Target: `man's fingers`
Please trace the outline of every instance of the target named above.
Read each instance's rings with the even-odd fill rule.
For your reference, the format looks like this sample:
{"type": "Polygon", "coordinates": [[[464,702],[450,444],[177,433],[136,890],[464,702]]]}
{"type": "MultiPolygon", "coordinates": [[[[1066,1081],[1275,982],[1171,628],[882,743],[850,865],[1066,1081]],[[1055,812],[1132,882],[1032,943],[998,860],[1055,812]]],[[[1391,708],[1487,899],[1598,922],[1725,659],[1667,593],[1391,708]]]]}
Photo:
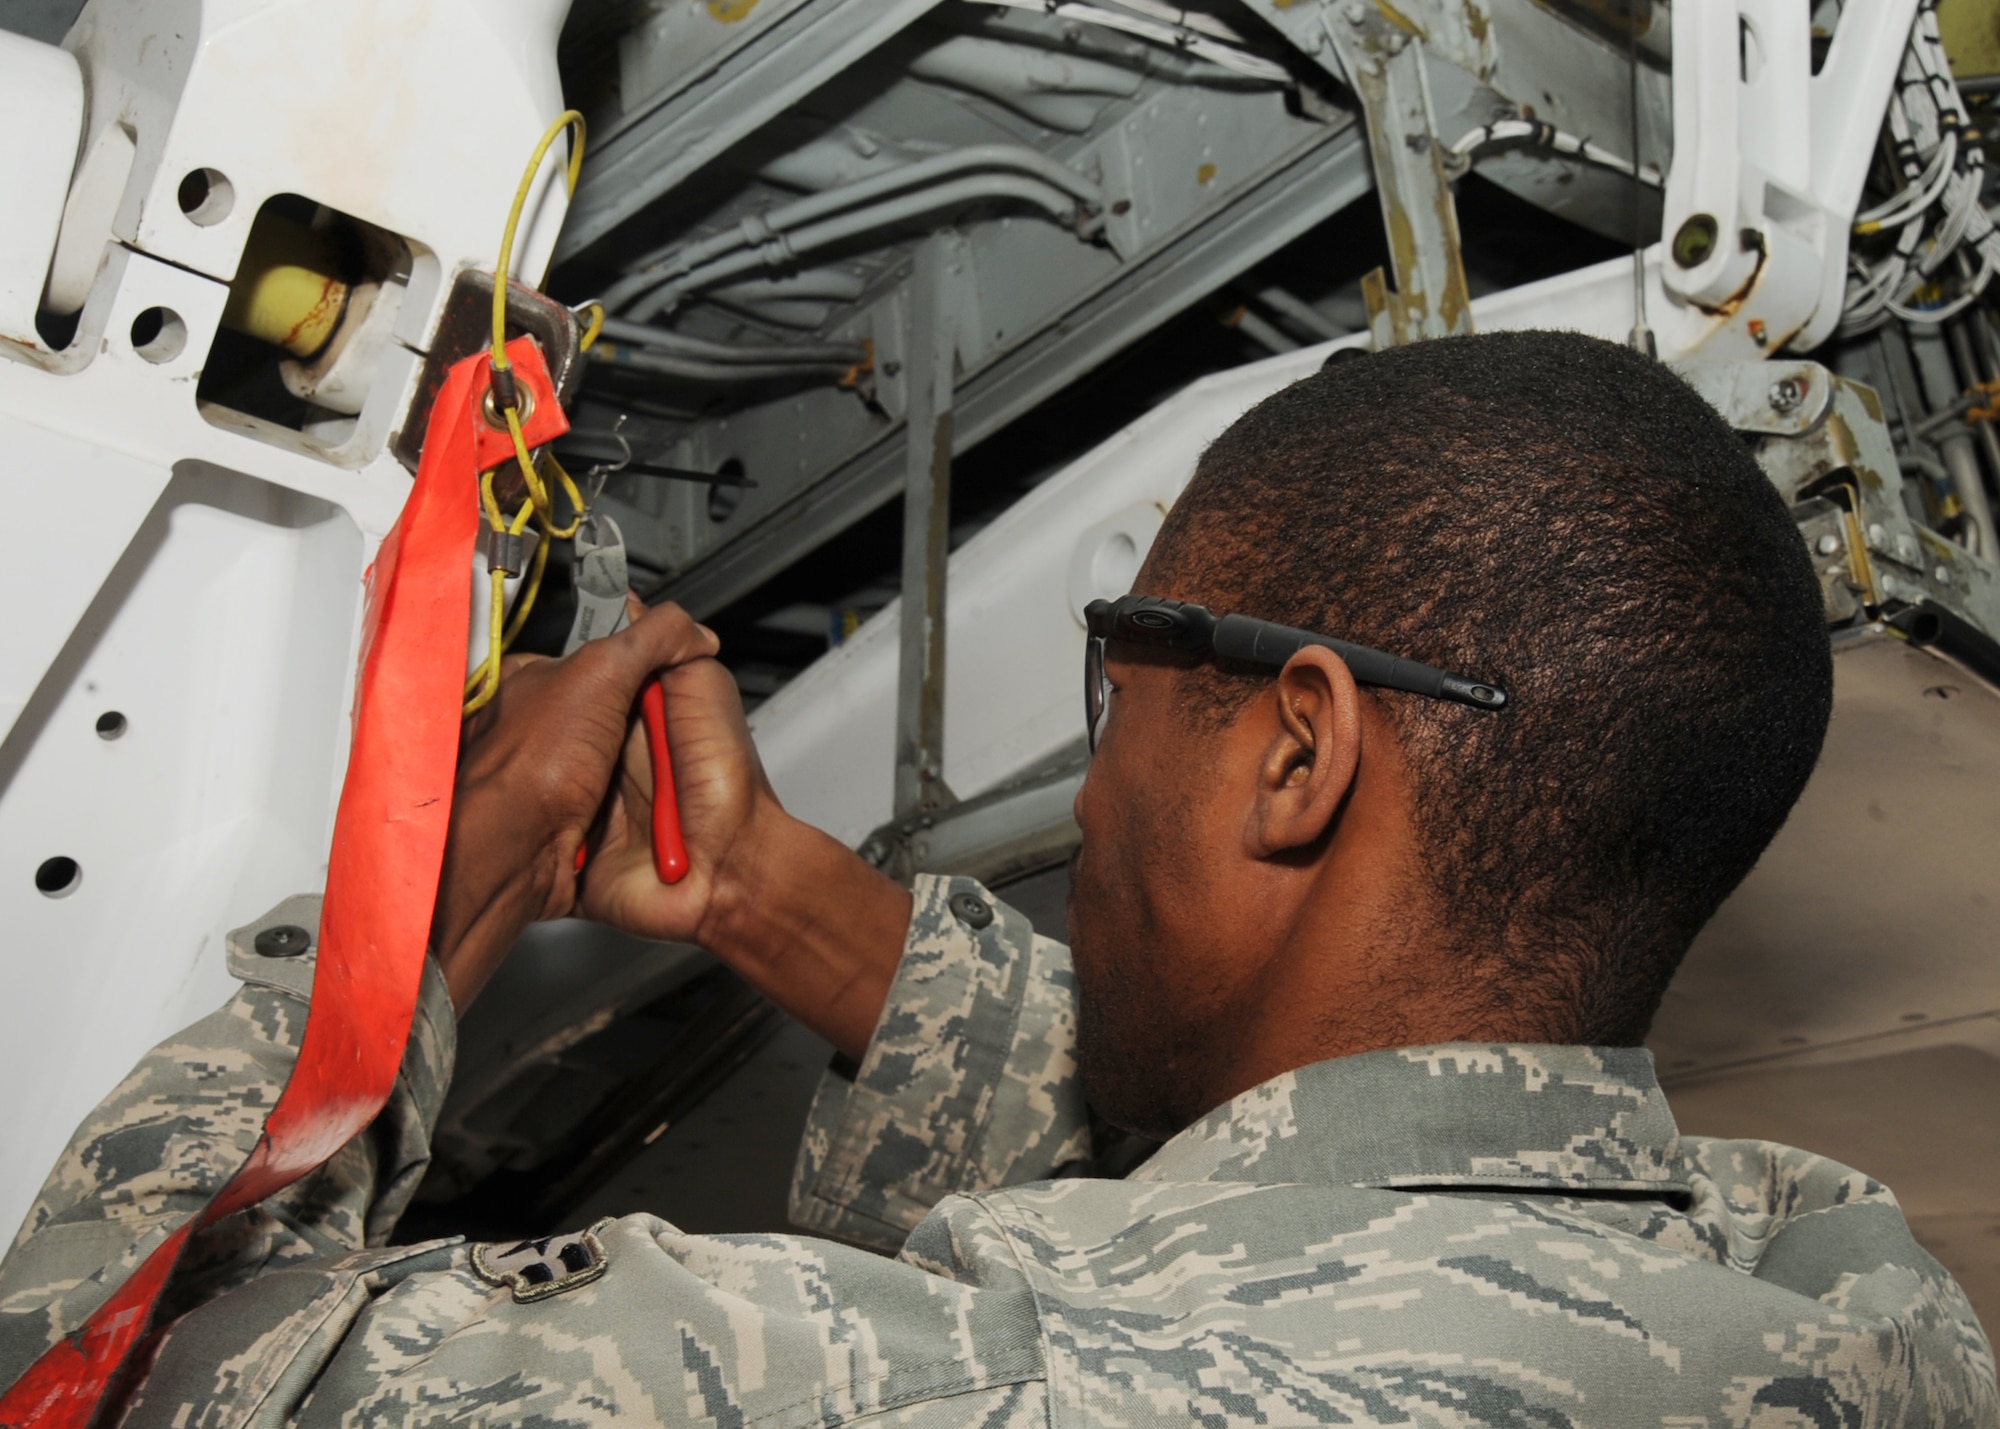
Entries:
{"type": "Polygon", "coordinates": [[[649,609],[624,630],[602,642],[608,654],[613,654],[643,675],[714,655],[720,650],[719,641],[712,631],[694,621],[685,610],[672,602],[649,609]]]}
{"type": "Polygon", "coordinates": [[[590,671],[589,678],[617,689],[625,703],[635,699],[648,676],[684,663],[715,654],[720,645],[713,633],[692,620],[679,606],[668,604],[646,611],[639,620],[617,634],[588,642],[567,659],[581,671],[590,671]]]}
{"type": "Polygon", "coordinates": [[[636,623],[645,616],[650,608],[635,591],[627,590],[626,595],[626,610],[628,623],[636,623]]]}
{"type": "Polygon", "coordinates": [[[522,669],[534,664],[550,660],[549,656],[528,652],[517,652],[504,655],[501,664],[501,677],[503,681],[522,669]]]}

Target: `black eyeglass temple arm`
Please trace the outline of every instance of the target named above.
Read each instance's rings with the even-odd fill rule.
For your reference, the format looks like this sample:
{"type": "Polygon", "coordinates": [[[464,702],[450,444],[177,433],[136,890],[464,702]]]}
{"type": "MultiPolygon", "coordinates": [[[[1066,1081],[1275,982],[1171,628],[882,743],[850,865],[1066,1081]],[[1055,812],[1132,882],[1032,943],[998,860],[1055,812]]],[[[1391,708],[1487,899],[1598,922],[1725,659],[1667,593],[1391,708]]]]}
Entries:
{"type": "Polygon", "coordinates": [[[1481,709],[1498,710],[1505,706],[1508,696],[1497,687],[1352,643],[1233,613],[1218,619],[1212,637],[1213,650],[1222,658],[1269,666],[1281,666],[1307,644],[1324,647],[1341,656],[1359,683],[1456,701],[1481,709]]]}

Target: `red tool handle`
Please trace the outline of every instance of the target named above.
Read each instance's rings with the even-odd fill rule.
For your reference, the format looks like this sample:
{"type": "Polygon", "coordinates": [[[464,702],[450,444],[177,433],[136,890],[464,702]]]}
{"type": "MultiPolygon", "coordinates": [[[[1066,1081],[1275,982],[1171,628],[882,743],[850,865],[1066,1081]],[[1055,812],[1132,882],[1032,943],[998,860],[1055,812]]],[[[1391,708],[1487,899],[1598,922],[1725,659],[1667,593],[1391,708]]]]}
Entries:
{"type": "Polygon", "coordinates": [[[683,837],[665,720],[665,702],[663,686],[658,679],[650,679],[643,688],[642,705],[653,772],[652,841],[655,869],[661,881],[668,884],[677,883],[687,874],[690,864],[683,837]]]}

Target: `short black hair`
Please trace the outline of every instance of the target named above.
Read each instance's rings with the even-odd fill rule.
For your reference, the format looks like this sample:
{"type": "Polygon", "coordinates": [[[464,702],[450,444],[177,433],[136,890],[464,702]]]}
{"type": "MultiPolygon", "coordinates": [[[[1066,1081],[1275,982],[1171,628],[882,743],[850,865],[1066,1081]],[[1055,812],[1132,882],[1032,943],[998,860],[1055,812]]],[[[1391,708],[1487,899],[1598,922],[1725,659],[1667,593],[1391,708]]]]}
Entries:
{"type": "MultiPolygon", "coordinates": [[[[1503,686],[1512,702],[1501,714],[1373,689],[1405,746],[1435,909],[1459,955],[1501,959],[1500,976],[1481,978],[1542,1041],[1638,1044],[1685,949],[1780,828],[1816,762],[1832,706],[1831,654],[1817,577],[1786,505],[1721,417],[1666,366],[1618,345],[1568,332],[1527,331],[1427,341],[1332,366],[1261,401],[1210,445],[1153,546],[1149,590],[1342,637],[1503,686]]],[[[1191,719],[1228,722],[1270,679],[1209,665],[1186,672],[1181,693],[1191,719]]]]}

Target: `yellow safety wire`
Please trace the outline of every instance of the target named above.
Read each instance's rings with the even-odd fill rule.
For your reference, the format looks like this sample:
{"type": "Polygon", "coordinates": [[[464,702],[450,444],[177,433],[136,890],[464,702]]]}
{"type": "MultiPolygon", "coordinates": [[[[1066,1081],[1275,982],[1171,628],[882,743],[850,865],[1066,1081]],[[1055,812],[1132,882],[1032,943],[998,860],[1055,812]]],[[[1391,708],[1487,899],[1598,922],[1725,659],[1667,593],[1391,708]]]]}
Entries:
{"type": "MultiPolygon", "coordinates": [[[[518,404],[500,399],[512,386],[506,348],[506,295],[516,236],[536,177],[551,146],[567,129],[575,130],[565,177],[569,194],[574,194],[584,151],[585,121],[579,111],[567,110],[548,126],[527,163],[508,214],[496,265],[489,360],[496,388],[494,405],[505,421],[528,495],[512,517],[503,514],[494,491],[494,471],[482,474],[480,486],[482,506],[490,531],[520,537],[533,519],[540,535],[511,621],[505,617],[505,570],[492,569],[489,637],[485,659],[467,682],[463,713],[469,715],[490,701],[498,689],[502,656],[518,637],[532,611],[547,564],[550,542],[574,537],[584,517],[584,502],[573,480],[551,453],[546,458],[571,509],[571,521],[560,529],[554,524],[552,499],[526,443],[518,404]]],[[[587,350],[601,331],[605,315],[601,306],[593,304],[595,311],[580,345],[587,350]]]]}
{"type": "Polygon", "coordinates": [[[590,317],[585,330],[580,340],[580,350],[588,352],[601,335],[607,314],[603,304],[593,299],[586,302],[578,311],[589,310],[590,317]]]}

